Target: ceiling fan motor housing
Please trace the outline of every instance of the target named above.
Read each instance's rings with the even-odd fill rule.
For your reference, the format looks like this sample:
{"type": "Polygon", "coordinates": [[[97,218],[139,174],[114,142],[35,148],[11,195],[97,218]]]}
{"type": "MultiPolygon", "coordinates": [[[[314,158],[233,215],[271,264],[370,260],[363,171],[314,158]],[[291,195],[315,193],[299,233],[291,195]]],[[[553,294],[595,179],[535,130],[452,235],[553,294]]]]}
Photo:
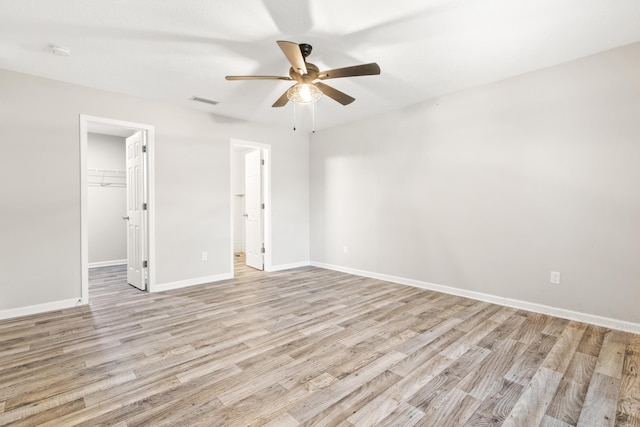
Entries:
{"type": "Polygon", "coordinates": [[[292,68],[289,69],[289,74],[292,79],[297,81],[301,83],[308,83],[312,82],[318,78],[319,70],[317,66],[311,63],[306,63],[307,73],[303,75],[301,75],[292,68]]]}

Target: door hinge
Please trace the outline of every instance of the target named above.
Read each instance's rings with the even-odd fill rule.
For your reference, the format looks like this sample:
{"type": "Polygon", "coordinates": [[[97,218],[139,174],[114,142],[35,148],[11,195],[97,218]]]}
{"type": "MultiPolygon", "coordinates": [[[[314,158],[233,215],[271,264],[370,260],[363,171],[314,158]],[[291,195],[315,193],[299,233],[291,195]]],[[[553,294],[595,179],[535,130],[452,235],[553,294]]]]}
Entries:
{"type": "Polygon", "coordinates": [[[146,260],[142,262],[142,267],[144,268],[148,268],[148,260],[147,262],[146,260]]]}
{"type": "Polygon", "coordinates": [[[142,209],[144,210],[148,210],[148,205],[147,203],[143,203],[142,205],[142,209]]]}
{"type": "Polygon", "coordinates": [[[144,145],[142,147],[142,152],[145,153],[147,152],[147,147],[148,146],[144,145]]]}
{"type": "Polygon", "coordinates": [[[265,209],[265,205],[263,202],[261,205],[262,210],[263,209],[265,209]]]}
{"type": "Polygon", "coordinates": [[[264,254],[265,252],[265,250],[264,245],[261,249],[261,253],[264,254]]]}
{"type": "Polygon", "coordinates": [[[261,161],[261,165],[265,166],[263,165],[265,165],[265,161],[263,158],[261,161]]]}

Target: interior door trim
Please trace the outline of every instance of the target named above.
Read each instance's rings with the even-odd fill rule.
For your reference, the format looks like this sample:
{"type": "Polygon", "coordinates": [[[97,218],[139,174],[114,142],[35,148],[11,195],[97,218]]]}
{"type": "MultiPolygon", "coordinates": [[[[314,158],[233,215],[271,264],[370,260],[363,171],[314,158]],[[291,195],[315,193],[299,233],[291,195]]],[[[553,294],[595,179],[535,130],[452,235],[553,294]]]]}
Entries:
{"type": "MultiPolygon", "coordinates": [[[[262,158],[265,162],[262,176],[263,180],[262,184],[263,190],[263,202],[265,206],[263,220],[263,233],[265,252],[263,262],[264,271],[272,271],[272,228],[271,219],[272,215],[271,206],[271,145],[262,143],[233,138],[231,138],[229,148],[229,160],[231,166],[233,159],[233,151],[234,147],[243,147],[248,148],[261,149],[262,153],[262,158]]],[[[234,245],[234,211],[233,190],[230,183],[229,189],[230,229],[229,266],[230,272],[234,275],[234,255],[233,251],[234,245]]],[[[229,174],[234,173],[230,165],[229,174]]]]}
{"type": "Polygon", "coordinates": [[[147,168],[146,172],[147,186],[147,199],[149,208],[147,212],[147,239],[146,243],[148,259],[147,278],[147,291],[151,292],[155,291],[156,280],[155,243],[155,164],[154,160],[155,152],[154,126],[150,125],[88,115],[80,114],[79,119],[80,163],[80,240],[81,276],[81,304],[88,304],[89,300],[88,259],[88,204],[87,149],[89,129],[90,125],[103,125],[128,129],[133,132],[138,131],[146,132],[147,140],[147,168]]]}

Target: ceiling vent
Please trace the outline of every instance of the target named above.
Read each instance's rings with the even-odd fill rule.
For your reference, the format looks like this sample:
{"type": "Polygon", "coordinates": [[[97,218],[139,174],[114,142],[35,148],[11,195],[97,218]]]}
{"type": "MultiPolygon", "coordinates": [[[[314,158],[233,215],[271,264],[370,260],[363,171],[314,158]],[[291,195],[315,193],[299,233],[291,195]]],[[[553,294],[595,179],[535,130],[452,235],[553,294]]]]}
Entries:
{"type": "Polygon", "coordinates": [[[53,54],[57,56],[70,56],[71,52],[69,48],[53,44],[50,44],[49,46],[53,54]]]}
{"type": "Polygon", "coordinates": [[[212,105],[217,105],[219,102],[209,99],[201,97],[195,96],[194,96],[189,99],[193,101],[209,104],[212,105]]]}

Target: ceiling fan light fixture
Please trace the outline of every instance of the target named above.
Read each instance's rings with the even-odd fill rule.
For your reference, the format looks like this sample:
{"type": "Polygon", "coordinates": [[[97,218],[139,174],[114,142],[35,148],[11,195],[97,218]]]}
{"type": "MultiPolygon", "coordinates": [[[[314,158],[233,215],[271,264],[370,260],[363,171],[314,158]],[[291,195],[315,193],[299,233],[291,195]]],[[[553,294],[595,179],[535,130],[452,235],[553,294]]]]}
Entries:
{"type": "Polygon", "coordinates": [[[291,101],[295,103],[302,104],[311,104],[316,102],[322,97],[322,92],[314,85],[310,83],[298,83],[293,86],[287,91],[287,98],[291,101]]]}

